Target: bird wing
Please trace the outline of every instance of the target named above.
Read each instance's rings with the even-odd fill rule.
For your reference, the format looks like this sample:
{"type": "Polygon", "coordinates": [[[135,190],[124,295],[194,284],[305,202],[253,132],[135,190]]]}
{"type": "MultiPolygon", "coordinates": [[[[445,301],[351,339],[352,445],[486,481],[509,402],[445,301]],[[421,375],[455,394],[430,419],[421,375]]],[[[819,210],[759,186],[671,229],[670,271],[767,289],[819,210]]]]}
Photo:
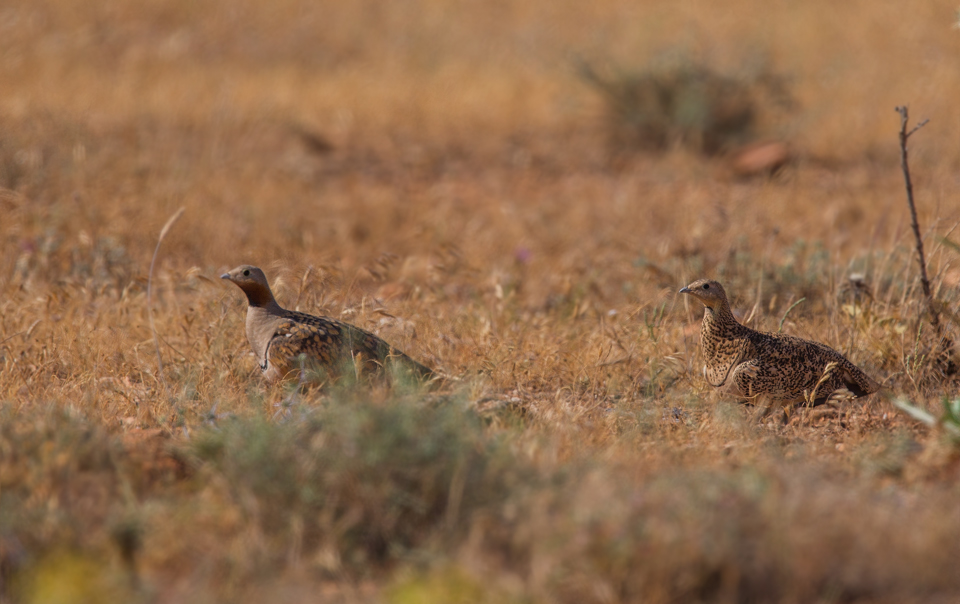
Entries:
{"type": "Polygon", "coordinates": [[[372,371],[378,371],[389,362],[399,362],[422,378],[432,376],[432,371],[391,346],[380,338],[355,326],[332,319],[286,310],[271,339],[266,356],[270,364],[282,375],[297,366],[300,355],[304,355],[306,360],[332,370],[339,370],[347,361],[353,361],[372,371]]]}
{"type": "Polygon", "coordinates": [[[265,371],[275,372],[277,377],[281,377],[299,365],[299,359],[302,354],[309,362],[331,368],[337,366],[343,348],[339,326],[334,322],[312,324],[297,321],[288,317],[285,317],[278,322],[265,352],[264,364],[260,367],[265,371]]]}
{"type": "Polygon", "coordinates": [[[346,348],[350,350],[355,354],[360,353],[366,359],[371,359],[381,366],[398,367],[413,373],[417,379],[426,379],[434,377],[434,372],[429,368],[421,364],[380,338],[366,331],[352,325],[340,323],[346,348]]]}
{"type": "Polygon", "coordinates": [[[754,358],[736,366],[731,375],[733,386],[740,396],[754,400],[767,399],[774,402],[783,403],[802,402],[804,398],[804,390],[812,387],[820,376],[811,372],[798,371],[786,364],[766,358],[754,358]]]}
{"type": "Polygon", "coordinates": [[[758,333],[754,343],[757,350],[756,363],[741,373],[739,366],[735,372],[740,390],[748,389],[751,395],[762,394],[781,401],[800,402],[816,387],[817,393],[815,404],[820,404],[834,398],[853,398],[872,393],[879,389],[879,385],[840,353],[821,343],[783,334],[762,334],[758,333]],[[817,386],[830,363],[836,363],[830,374],[817,386]]]}
{"type": "Polygon", "coordinates": [[[739,338],[718,342],[712,355],[706,359],[704,374],[708,382],[715,387],[724,386],[732,369],[739,364],[744,357],[750,342],[744,338],[739,338]]]}

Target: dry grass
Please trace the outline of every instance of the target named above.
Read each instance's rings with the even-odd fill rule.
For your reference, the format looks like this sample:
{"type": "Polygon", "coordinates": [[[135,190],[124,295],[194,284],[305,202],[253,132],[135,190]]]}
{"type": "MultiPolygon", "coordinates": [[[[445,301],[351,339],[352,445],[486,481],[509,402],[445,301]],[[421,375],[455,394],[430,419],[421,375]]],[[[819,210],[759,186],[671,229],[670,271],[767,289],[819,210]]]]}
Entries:
{"type": "Polygon", "coordinates": [[[830,343],[912,403],[936,413],[958,385],[929,360],[930,328],[916,322],[921,303],[896,148],[897,104],[932,122],[912,140],[911,161],[937,296],[954,317],[960,302],[957,235],[955,100],[960,92],[955,3],[931,2],[903,11],[902,3],[620,2],[378,3],[116,1],[95,7],[50,0],[6,3],[0,10],[0,310],[0,602],[82,601],[689,602],[949,602],[960,598],[960,454],[953,443],[900,415],[880,396],[832,413],[804,413],[787,425],[755,425],[698,377],[698,309],[674,292],[696,276],[719,277],[750,324],[761,329],[783,329],[830,343]],[[728,74],[755,60],[790,76],[799,111],[766,133],[788,138],[799,160],[772,180],[735,181],[722,163],[677,150],[610,164],[600,97],[576,75],[576,57],[641,69],[677,51],[728,74]],[[243,335],[243,301],[215,277],[242,261],[263,266],[283,304],[356,322],[460,380],[439,398],[402,391],[293,393],[261,384],[243,335]],[[153,313],[164,365],[161,377],[147,310],[146,275],[159,230],[181,205],[187,209],[163,242],[154,277],[153,313]],[[867,293],[848,278],[862,273],[867,293]]]}

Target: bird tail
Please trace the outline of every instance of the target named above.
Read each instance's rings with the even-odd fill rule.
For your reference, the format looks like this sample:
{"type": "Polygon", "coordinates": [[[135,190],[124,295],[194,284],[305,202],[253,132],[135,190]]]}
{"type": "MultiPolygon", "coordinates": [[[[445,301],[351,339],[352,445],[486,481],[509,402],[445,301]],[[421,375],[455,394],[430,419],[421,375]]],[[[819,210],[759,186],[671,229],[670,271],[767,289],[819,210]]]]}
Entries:
{"type": "Polygon", "coordinates": [[[399,370],[400,374],[405,373],[420,383],[427,383],[439,377],[434,370],[420,363],[397,349],[391,348],[389,354],[385,360],[391,365],[394,371],[399,370]]]}
{"type": "Polygon", "coordinates": [[[857,397],[865,396],[876,392],[880,390],[882,386],[865,373],[861,372],[861,376],[853,376],[848,371],[844,381],[848,389],[857,397]],[[860,377],[863,379],[854,379],[860,377]]]}

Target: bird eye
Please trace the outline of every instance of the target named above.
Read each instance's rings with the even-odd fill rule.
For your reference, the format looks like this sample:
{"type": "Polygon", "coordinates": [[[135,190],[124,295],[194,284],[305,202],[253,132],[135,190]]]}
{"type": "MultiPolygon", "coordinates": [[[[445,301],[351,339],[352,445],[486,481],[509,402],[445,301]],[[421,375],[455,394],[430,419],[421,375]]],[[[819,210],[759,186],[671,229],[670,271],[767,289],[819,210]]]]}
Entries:
{"type": "Polygon", "coordinates": [[[706,290],[709,289],[709,284],[704,284],[702,288],[702,289],[706,290]]]}
{"type": "Polygon", "coordinates": [[[249,276],[250,274],[250,273],[249,269],[245,269],[243,272],[244,277],[245,276],[249,276]]]}

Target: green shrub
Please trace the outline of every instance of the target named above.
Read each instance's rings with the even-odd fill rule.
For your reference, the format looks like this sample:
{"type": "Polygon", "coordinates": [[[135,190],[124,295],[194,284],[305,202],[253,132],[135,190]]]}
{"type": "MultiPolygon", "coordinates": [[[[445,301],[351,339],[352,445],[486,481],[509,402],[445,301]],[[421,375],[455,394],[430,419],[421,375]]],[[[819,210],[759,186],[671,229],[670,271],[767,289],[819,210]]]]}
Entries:
{"type": "Polygon", "coordinates": [[[706,66],[689,62],[682,62],[668,67],[603,74],[587,63],[581,63],[579,71],[582,78],[601,94],[604,106],[608,142],[613,153],[643,150],[659,151],[678,144],[709,155],[749,142],[754,137],[763,108],[772,99],[774,105],[787,108],[791,103],[783,78],[768,72],[742,77],[723,75],[706,66]]]}
{"type": "Polygon", "coordinates": [[[296,533],[305,556],[309,551],[333,551],[342,563],[356,566],[401,557],[433,538],[442,538],[459,529],[458,517],[467,517],[474,509],[504,500],[520,476],[512,470],[499,439],[484,435],[480,419],[454,402],[432,406],[416,400],[371,401],[360,392],[333,398],[298,421],[275,423],[262,418],[231,421],[200,434],[192,448],[206,478],[223,478],[230,486],[231,498],[266,534],[284,542],[296,533]]]}

